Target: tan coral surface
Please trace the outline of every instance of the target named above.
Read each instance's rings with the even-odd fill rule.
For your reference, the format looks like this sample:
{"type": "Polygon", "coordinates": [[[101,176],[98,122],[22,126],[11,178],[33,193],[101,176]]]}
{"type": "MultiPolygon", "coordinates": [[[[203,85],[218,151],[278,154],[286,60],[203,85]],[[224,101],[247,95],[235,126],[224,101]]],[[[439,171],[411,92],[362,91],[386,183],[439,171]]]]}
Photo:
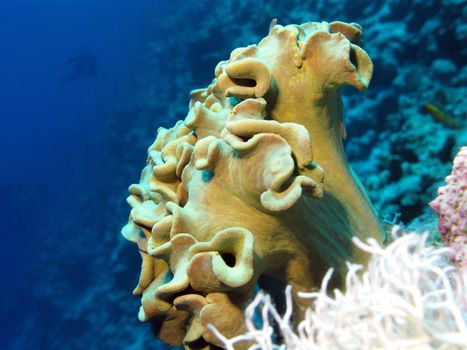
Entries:
{"type": "MultiPolygon", "coordinates": [[[[128,201],[132,208],[129,221],[122,231],[125,238],[137,244],[142,258],[141,276],[134,293],[141,296],[140,321],[153,321],[161,340],[169,344],[195,349],[222,345],[207,327],[211,322],[224,336],[231,337],[244,332],[243,310],[253,296],[257,282],[267,275],[282,284],[289,284],[297,291],[308,291],[320,285],[323,275],[332,266],[343,276],[346,260],[363,263],[367,258],[353,248],[351,241],[353,236],[383,240],[383,230],[363,188],[347,163],[342,143],[343,117],[339,86],[350,85],[360,90],[367,88],[372,74],[372,62],[361,46],[361,28],[358,24],[309,22],[301,25],[273,26],[268,36],[258,44],[234,50],[229,59],[216,65],[214,81],[205,89],[192,91],[188,116],[170,129],[159,128],[154,144],[148,149],[148,159],[139,183],[131,186],[128,201]]],[[[297,309],[303,311],[300,299],[295,298],[297,309]]],[[[341,285],[338,276],[334,284],[341,285]]]]}

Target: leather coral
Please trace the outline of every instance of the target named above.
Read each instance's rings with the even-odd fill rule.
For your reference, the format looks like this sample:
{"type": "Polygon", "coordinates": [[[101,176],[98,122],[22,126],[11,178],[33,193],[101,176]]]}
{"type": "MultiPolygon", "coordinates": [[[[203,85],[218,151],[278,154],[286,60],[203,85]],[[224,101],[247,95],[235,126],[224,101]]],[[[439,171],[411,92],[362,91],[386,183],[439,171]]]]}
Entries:
{"type": "MultiPolygon", "coordinates": [[[[319,285],[328,267],[334,267],[342,276],[346,260],[364,262],[368,257],[352,248],[352,237],[383,239],[383,230],[363,188],[347,163],[341,137],[343,121],[339,86],[350,85],[362,90],[368,86],[372,73],[372,62],[361,46],[361,27],[355,24],[310,22],[301,25],[275,26],[259,44],[233,50],[229,60],[220,62],[215,69],[215,79],[207,88],[192,91],[189,114],[171,129],[159,129],[156,140],[148,151],[148,160],[139,183],[131,186],[128,201],[132,208],[129,221],[123,230],[123,236],[137,244],[142,258],[141,276],[134,293],[142,298],[139,320],[153,322],[159,337],[166,343],[194,349],[222,345],[206,325],[212,324],[226,336],[236,336],[244,331],[243,310],[254,295],[256,284],[268,276],[301,291],[308,291],[319,285]]],[[[299,318],[304,308],[299,298],[295,298],[299,318]]],[[[338,273],[334,285],[340,283],[338,273]]]]}

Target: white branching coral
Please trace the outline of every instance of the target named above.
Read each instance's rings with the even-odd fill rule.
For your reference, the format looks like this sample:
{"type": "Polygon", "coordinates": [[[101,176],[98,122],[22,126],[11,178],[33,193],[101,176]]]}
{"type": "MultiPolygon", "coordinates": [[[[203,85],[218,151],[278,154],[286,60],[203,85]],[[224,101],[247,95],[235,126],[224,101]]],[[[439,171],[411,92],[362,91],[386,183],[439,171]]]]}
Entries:
{"type": "Polygon", "coordinates": [[[393,242],[386,247],[381,247],[374,239],[369,239],[367,244],[355,237],[354,243],[361,249],[373,255],[364,273],[360,265],[348,264],[345,293],[336,289],[332,298],[327,287],[333,271],[329,270],[319,291],[311,293],[298,293],[299,297],[309,299],[311,307],[305,312],[305,317],[295,328],[291,319],[293,312],[292,289],[289,285],[286,290],[286,310],[284,316],[280,315],[267,294],[260,292],[246,310],[245,316],[247,333],[229,339],[210,326],[228,350],[235,350],[238,344],[246,342],[251,344],[250,349],[274,350],[279,349],[299,350],[332,349],[467,349],[467,296],[466,292],[467,278],[466,269],[455,269],[446,259],[448,248],[438,248],[426,245],[428,234],[403,233],[397,225],[392,229],[393,242]],[[253,321],[259,317],[261,325],[253,321]]]}

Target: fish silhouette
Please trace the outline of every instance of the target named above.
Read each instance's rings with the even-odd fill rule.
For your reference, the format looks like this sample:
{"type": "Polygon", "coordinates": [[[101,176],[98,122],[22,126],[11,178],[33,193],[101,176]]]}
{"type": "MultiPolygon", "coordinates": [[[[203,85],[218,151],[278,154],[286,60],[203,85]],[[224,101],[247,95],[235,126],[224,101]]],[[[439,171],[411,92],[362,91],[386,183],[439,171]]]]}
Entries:
{"type": "Polygon", "coordinates": [[[83,77],[95,77],[97,73],[97,63],[95,55],[91,52],[87,51],[73,55],[66,60],[67,66],[67,71],[62,75],[61,80],[64,81],[73,81],[79,79],[83,77]]]}

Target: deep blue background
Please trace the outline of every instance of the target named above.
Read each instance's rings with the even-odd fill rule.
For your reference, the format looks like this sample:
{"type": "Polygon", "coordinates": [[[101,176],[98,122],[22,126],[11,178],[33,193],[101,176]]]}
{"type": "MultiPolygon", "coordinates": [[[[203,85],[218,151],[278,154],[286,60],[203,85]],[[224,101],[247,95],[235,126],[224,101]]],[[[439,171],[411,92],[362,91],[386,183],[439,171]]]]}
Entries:
{"type": "MultiPolygon", "coordinates": [[[[38,306],[33,296],[41,280],[40,272],[49,268],[41,264],[43,255],[54,255],[65,246],[69,246],[80,232],[75,224],[76,232],[55,232],[53,222],[68,221],[80,216],[80,197],[95,180],[98,157],[108,117],[114,115],[119,105],[128,101],[131,87],[138,72],[152,27],[164,14],[164,3],[152,0],[124,1],[96,0],[11,0],[0,0],[0,7],[0,153],[0,198],[1,236],[0,249],[1,287],[0,348],[7,349],[10,340],[20,335],[19,324],[32,316],[38,306]],[[70,80],[62,79],[73,71],[73,63],[67,62],[70,58],[79,57],[85,52],[95,55],[97,73],[93,76],[82,75],[70,80]],[[52,248],[45,251],[44,240],[50,240],[52,248]]],[[[73,303],[68,295],[56,295],[66,303],[73,303]]],[[[123,217],[115,221],[117,226],[125,221],[123,217]]],[[[102,168],[101,177],[109,176],[102,168]]],[[[95,222],[88,222],[88,226],[94,226],[95,222]]]]}

